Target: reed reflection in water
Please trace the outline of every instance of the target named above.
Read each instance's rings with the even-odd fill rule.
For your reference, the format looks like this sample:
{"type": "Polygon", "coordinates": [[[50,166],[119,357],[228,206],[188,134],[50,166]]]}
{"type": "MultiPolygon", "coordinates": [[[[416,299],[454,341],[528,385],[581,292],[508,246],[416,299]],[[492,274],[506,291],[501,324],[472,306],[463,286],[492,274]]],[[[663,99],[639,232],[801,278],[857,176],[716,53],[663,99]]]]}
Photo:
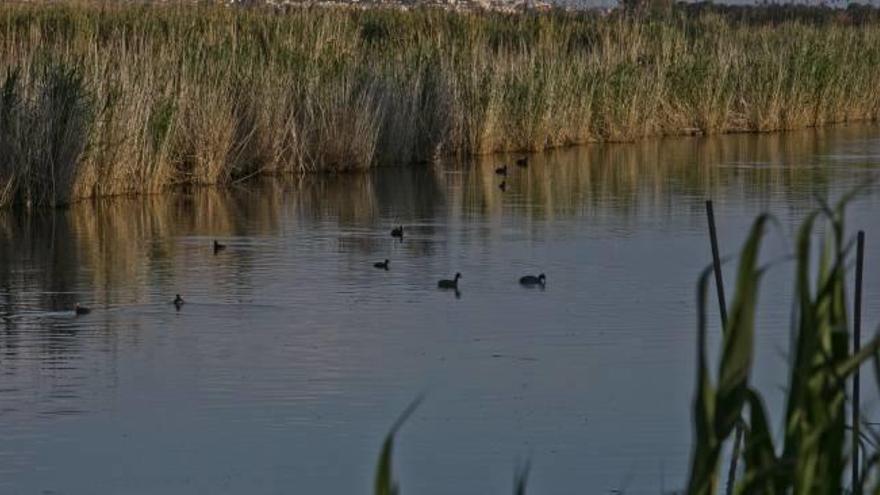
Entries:
{"type": "MultiPolygon", "coordinates": [[[[398,463],[406,493],[506,493],[514,458],[528,454],[534,459],[532,486],[538,493],[602,492],[657,493],[656,486],[679,487],[687,464],[694,322],[693,291],[696,274],[709,259],[702,200],[715,199],[723,251],[734,252],[756,212],[771,210],[784,227],[770,242],[768,259],[786,252],[786,235],[820,194],[835,197],[879,175],[880,129],[863,125],[769,136],[744,135],[577,148],[531,157],[527,168],[513,166],[516,156],[490,157],[474,163],[377,170],[367,175],[293,178],[226,190],[199,189],[163,195],[79,203],[67,210],[0,213],[0,436],[0,492],[119,493],[347,493],[368,491],[379,440],[403,403],[426,389],[428,398],[400,438],[398,463]],[[549,277],[545,292],[519,288],[519,275],[544,272],[549,277]],[[436,289],[436,280],[461,272],[461,299],[436,289]],[[505,192],[494,169],[503,161],[510,165],[505,192]],[[94,313],[76,318],[71,310],[76,301],[89,305],[94,313]],[[406,225],[403,243],[389,237],[391,226],[406,225]],[[188,301],[178,312],[170,302],[177,292],[188,301]],[[374,269],[373,262],[391,259],[389,272],[374,269]],[[228,247],[214,255],[215,238],[228,247]]],[[[761,328],[779,328],[759,338],[757,383],[774,398],[787,336],[789,273],[783,267],[768,276],[761,328]]],[[[850,227],[869,231],[868,260],[880,259],[880,242],[871,242],[871,231],[880,235],[880,191],[875,184],[853,208],[850,227]]],[[[880,270],[866,272],[866,328],[873,328],[880,313],[880,270]]]]}

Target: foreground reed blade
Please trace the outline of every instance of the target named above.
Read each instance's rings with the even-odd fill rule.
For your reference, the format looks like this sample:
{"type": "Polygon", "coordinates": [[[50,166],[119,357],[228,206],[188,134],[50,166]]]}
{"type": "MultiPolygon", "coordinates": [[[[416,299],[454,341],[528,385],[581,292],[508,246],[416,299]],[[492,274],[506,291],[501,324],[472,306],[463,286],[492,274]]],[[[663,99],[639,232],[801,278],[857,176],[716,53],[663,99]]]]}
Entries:
{"type": "Polygon", "coordinates": [[[517,467],[514,472],[514,480],[513,487],[514,495],[526,495],[526,490],[531,466],[529,461],[526,461],[517,467]]]}
{"type": "MultiPolygon", "coordinates": [[[[833,207],[824,207],[808,215],[797,234],[794,291],[795,301],[793,347],[786,401],[784,431],[781,446],[775,445],[763,398],[748,382],[754,351],[755,312],[760,279],[764,269],[757,265],[759,249],[768,217],[762,215],[755,222],[741,252],[735,293],[729,323],[722,337],[722,352],[716,385],[709,374],[706,352],[706,297],[712,267],[705,269],[698,285],[698,325],[697,388],[693,405],[695,430],[688,493],[707,495],[717,493],[721,445],[731,436],[738,417],[748,408],[744,449],[744,473],[736,488],[737,493],[783,494],[788,493],[839,493],[844,489],[843,477],[847,467],[846,379],[855,373],[864,361],[872,359],[877,363],[880,338],[876,336],[860,350],[849,351],[845,287],[847,259],[852,244],[844,241],[844,212],[847,198],[833,207]],[[828,226],[821,249],[815,283],[811,279],[812,238],[821,219],[828,226]]],[[[851,490],[859,493],[869,476],[863,475],[851,490]]]]}
{"type": "Polygon", "coordinates": [[[374,495],[398,495],[400,492],[399,487],[394,479],[392,466],[393,454],[393,448],[395,436],[406,421],[415,411],[421,403],[424,397],[420,395],[410,403],[404,410],[392,426],[384,441],[377,466],[374,484],[374,495]]]}

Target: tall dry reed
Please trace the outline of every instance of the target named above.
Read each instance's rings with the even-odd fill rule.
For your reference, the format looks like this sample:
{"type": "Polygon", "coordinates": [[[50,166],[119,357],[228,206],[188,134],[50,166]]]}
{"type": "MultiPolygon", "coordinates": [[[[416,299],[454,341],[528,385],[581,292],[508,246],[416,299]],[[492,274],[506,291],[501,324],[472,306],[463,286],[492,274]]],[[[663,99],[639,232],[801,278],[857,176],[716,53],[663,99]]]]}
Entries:
{"type": "Polygon", "coordinates": [[[0,74],[6,75],[0,125],[0,203],[58,204],[90,196],[156,192],[177,184],[226,184],[261,175],[297,172],[363,170],[378,164],[411,164],[443,156],[538,150],[593,141],[630,141],[644,136],[779,130],[878,117],[880,99],[880,21],[853,23],[833,12],[814,17],[764,18],[708,9],[675,9],[652,15],[549,12],[516,14],[347,8],[239,9],[193,5],[116,6],[82,3],[75,6],[0,5],[0,74]]]}

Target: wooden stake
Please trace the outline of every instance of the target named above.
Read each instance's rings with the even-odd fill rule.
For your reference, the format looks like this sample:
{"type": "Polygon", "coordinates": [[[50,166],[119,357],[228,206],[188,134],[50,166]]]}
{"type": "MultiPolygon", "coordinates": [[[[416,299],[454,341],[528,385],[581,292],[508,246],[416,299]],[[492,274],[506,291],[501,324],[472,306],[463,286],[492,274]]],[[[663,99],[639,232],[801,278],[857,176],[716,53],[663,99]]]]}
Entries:
{"type": "MultiPolygon", "coordinates": [[[[727,321],[727,312],[723,281],[714,214],[713,204],[711,200],[706,200],[706,210],[708,219],[710,239],[713,262],[715,280],[723,331],[726,331],[727,321]]],[[[727,479],[726,490],[726,495],[732,495],[736,477],[737,466],[740,453],[743,432],[741,420],[738,420],[736,426],[735,437],[731,461],[727,479]]]]}
{"type": "MultiPolygon", "coordinates": [[[[858,367],[853,374],[852,391],[852,472],[851,488],[853,495],[861,494],[859,479],[860,470],[859,461],[859,445],[860,397],[860,378],[858,367]]],[[[853,336],[853,354],[858,353],[860,349],[861,327],[862,291],[865,235],[864,231],[859,231],[857,238],[857,251],[855,281],[854,319],[853,336]]]]}

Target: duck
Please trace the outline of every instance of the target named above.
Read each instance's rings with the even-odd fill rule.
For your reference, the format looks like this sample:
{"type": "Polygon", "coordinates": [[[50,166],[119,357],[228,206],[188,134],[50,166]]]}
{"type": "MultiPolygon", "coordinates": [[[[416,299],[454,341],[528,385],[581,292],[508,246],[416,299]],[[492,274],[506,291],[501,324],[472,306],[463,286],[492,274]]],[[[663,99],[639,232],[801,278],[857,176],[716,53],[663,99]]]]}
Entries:
{"type": "Polygon", "coordinates": [[[175,298],[172,302],[177,309],[180,309],[185,303],[184,299],[178,294],[177,293],[175,298]]]}
{"type": "Polygon", "coordinates": [[[516,165],[520,167],[527,167],[528,165],[528,157],[522,157],[516,160],[516,165]]]}
{"type": "Polygon", "coordinates": [[[499,189],[503,192],[505,192],[507,187],[506,181],[502,181],[499,185],[499,189]]]}
{"type": "Polygon", "coordinates": [[[447,289],[458,289],[458,282],[461,277],[461,273],[456,273],[453,280],[445,279],[438,281],[438,288],[447,289]]]}
{"type": "Polygon", "coordinates": [[[213,248],[214,254],[216,254],[220,251],[225,249],[226,245],[220,243],[216,240],[214,240],[213,243],[213,248]]]}
{"type": "Polygon", "coordinates": [[[391,232],[391,236],[394,237],[402,239],[404,234],[404,230],[403,226],[400,226],[396,228],[393,228],[391,232]]]}
{"type": "Polygon", "coordinates": [[[495,169],[495,173],[499,175],[503,175],[506,176],[507,174],[507,165],[505,164],[495,169]]]}
{"type": "Polygon", "coordinates": [[[380,269],[389,270],[389,261],[390,260],[386,259],[382,262],[378,262],[374,263],[373,267],[380,269]]]}
{"type": "Polygon", "coordinates": [[[532,286],[539,285],[544,286],[546,283],[546,276],[542,272],[539,276],[528,275],[524,276],[519,279],[519,284],[526,286],[532,286]]]}
{"type": "Polygon", "coordinates": [[[85,315],[91,313],[91,309],[80,305],[81,304],[77,303],[75,305],[74,311],[76,315],[85,315]]]}

